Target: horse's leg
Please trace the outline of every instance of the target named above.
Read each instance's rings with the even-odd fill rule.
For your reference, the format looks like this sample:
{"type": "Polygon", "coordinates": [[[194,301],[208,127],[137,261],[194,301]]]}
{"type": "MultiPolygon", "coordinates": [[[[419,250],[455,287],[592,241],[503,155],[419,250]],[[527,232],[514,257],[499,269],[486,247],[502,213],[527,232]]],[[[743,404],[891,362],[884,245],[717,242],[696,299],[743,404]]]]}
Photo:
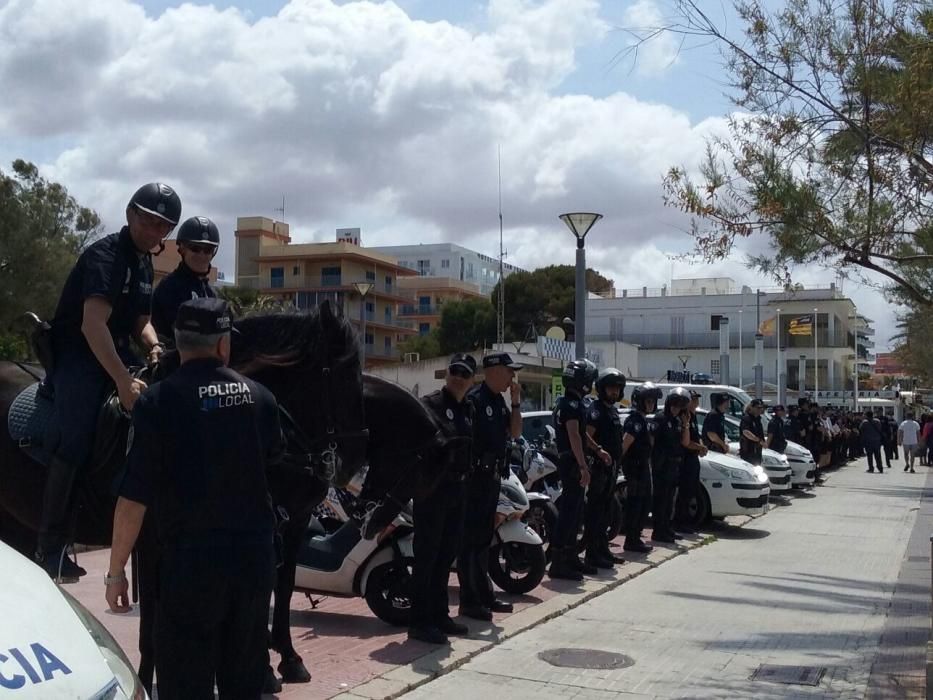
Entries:
{"type": "Polygon", "coordinates": [[[0,509],[0,541],[4,542],[9,546],[31,560],[34,558],[37,544],[36,533],[18,521],[12,514],[0,509]]]}
{"type": "Polygon", "coordinates": [[[306,532],[310,519],[309,515],[303,518],[290,521],[282,529],[282,548],[283,562],[278,571],[275,589],[272,631],[272,647],[280,654],[281,658],[278,668],[284,682],[291,683],[305,683],[310,681],[311,676],[292,644],[290,629],[290,602],[294,591],[298,552],[302,536],[306,532]]]}

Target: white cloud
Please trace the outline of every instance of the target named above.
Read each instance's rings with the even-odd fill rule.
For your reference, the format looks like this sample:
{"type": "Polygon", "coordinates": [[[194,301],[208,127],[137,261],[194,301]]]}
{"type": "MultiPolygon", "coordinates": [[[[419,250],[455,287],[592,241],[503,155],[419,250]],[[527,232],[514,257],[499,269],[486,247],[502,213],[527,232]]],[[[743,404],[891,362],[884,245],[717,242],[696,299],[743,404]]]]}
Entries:
{"type": "MultiPolygon", "coordinates": [[[[97,209],[111,228],[118,227],[127,197],[140,183],[160,179],[173,185],[183,197],[184,215],[211,215],[227,237],[217,262],[232,273],[235,217],[274,214],[285,194],[289,222],[296,240],[328,240],[337,226],[361,226],[367,245],[454,240],[490,253],[498,249],[496,206],[496,150],[501,144],[504,209],[510,261],[526,267],[573,260],[572,244],[557,215],[568,210],[593,209],[605,215],[587,244],[591,264],[615,278],[620,286],[657,286],[670,274],[665,251],[682,252],[689,244],[684,217],[662,205],[659,180],[670,165],[696,166],[704,151],[704,135],[726,131],[723,118],[692,123],[686,113],[620,92],[601,98],[556,92],[574,70],[577,48],[602,40],[608,30],[595,0],[491,0],[481,29],[412,19],[394,3],[293,0],[275,16],[254,20],[246,12],[186,4],[151,18],[130,0],[75,3],[64,0],[10,0],[0,7],[0,167],[19,156],[39,161],[46,176],[64,182],[80,201],[97,209]]],[[[653,58],[640,57],[639,64],[659,68],[670,63],[664,43],[650,44],[653,58]]],[[[653,22],[655,7],[645,0],[630,8],[633,23],[653,22]]]]}

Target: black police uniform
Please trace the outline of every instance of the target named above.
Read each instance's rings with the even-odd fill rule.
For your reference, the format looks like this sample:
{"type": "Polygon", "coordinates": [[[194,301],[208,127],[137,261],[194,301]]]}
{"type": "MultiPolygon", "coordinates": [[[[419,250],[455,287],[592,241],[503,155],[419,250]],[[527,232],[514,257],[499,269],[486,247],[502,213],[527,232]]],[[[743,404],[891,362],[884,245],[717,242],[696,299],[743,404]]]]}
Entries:
{"type": "Polygon", "coordinates": [[[752,433],[761,440],[764,436],[764,432],[760,416],[753,416],[749,413],[745,411],[740,423],[740,457],[751,464],[760,465],[762,460],[762,444],[748,440],[743,433],[747,430],[752,433]]]}
{"type": "Polygon", "coordinates": [[[106,236],[93,244],[83,252],[65,282],[52,323],[51,339],[54,352],[54,367],[48,382],[54,390],[54,420],[50,422],[46,445],[51,456],[39,538],[40,550],[53,552],[65,545],[69,507],[76,472],[85,465],[91,453],[98,416],[107,393],[113,389],[113,381],[96,359],[81,330],[84,302],[91,297],[100,297],[112,305],[112,311],[107,324],[118,354],[127,366],[138,362],[131,351],[130,342],[140,318],[149,315],[152,290],[153,272],[150,253],[139,253],[133,243],[128,226],[119,232],[106,236]]]}
{"type": "Polygon", "coordinates": [[[671,539],[674,535],[671,525],[671,519],[674,495],[683,461],[685,449],[681,443],[683,425],[681,416],[675,416],[665,411],[658,411],[652,420],[654,441],[652,456],[653,498],[652,512],[653,516],[653,526],[652,539],[671,539]]]}
{"type": "Polygon", "coordinates": [[[210,358],[187,361],[173,375],[145,390],[135,405],[127,468],[118,493],[124,498],[148,505],[156,502],[156,523],[162,547],[156,634],[159,697],[167,700],[212,698],[215,677],[221,698],[259,698],[268,660],[267,643],[268,606],[273,585],[275,562],[273,543],[274,519],[266,481],[266,470],[279,461],[284,449],[276,402],[270,391],[210,358]]]}
{"type": "Polygon", "coordinates": [[[617,406],[598,399],[588,404],[586,424],[595,428],[594,439],[612,458],[612,464],[606,465],[599,457],[593,459],[590,484],[587,489],[584,516],[584,539],[587,555],[610,555],[607,531],[610,523],[611,507],[618,467],[621,461],[622,445],[622,428],[617,406]]]}
{"type": "Polygon", "coordinates": [[[707,436],[711,434],[718,436],[727,447],[728,443],[726,439],[725,420],[724,414],[714,409],[705,416],[702,432],[702,442],[708,449],[716,452],[723,453],[722,448],[707,436]]]}
{"type": "MultiPolygon", "coordinates": [[[[471,447],[469,442],[447,458],[447,473],[439,485],[427,498],[414,500],[414,560],[412,580],[412,598],[411,627],[443,627],[449,617],[447,589],[450,569],[460,547],[463,532],[465,504],[465,482],[472,470],[471,447]]],[[[473,437],[473,405],[466,400],[459,402],[445,387],[424,397],[422,401],[438,422],[445,437],[473,437]]]]}
{"type": "Polygon", "coordinates": [[[652,443],[649,422],[645,415],[639,411],[635,410],[627,416],[622,428],[623,434],[631,435],[634,440],[622,458],[622,467],[626,480],[626,499],[624,516],[625,520],[626,545],[638,544],[641,540],[641,532],[651,507],[652,495],[651,461],[652,443]]]}
{"type": "MultiPolygon", "coordinates": [[[[700,482],[700,457],[698,452],[684,448],[683,455],[683,462],[681,466],[677,487],[677,494],[675,508],[675,520],[684,530],[693,529],[690,513],[690,503],[697,496],[700,482]]],[[[689,413],[689,420],[690,440],[694,443],[699,443],[701,439],[697,416],[693,413],[689,413]]]]}
{"type": "Polygon", "coordinates": [[[568,388],[565,394],[558,399],[553,414],[553,419],[556,435],[556,446],[558,453],[558,472],[561,480],[562,492],[557,504],[558,510],[558,517],[551,544],[565,552],[576,547],[576,540],[583,512],[585,491],[580,482],[581,474],[577,460],[571,449],[567,422],[577,421],[577,430],[585,450],[586,440],[587,411],[581,396],[568,388]]]}
{"type": "Polygon", "coordinates": [[[771,438],[769,449],[783,454],[787,446],[788,441],[785,434],[785,424],[783,419],[775,416],[769,421],[767,432],[771,438]]]}
{"type": "Polygon", "coordinates": [[[788,416],[786,423],[786,435],[789,439],[802,445],[806,445],[806,437],[803,425],[798,414],[788,416]]]}
{"type": "Polygon", "coordinates": [[[207,277],[197,274],[182,261],[175,270],[163,279],[155,289],[152,298],[151,322],[159,337],[166,339],[174,345],[174,336],[173,327],[178,307],[186,301],[198,298],[213,298],[217,296],[207,277]]]}
{"type": "Polygon", "coordinates": [[[460,607],[465,608],[479,606],[490,607],[496,602],[488,572],[489,549],[494,532],[496,511],[498,503],[501,473],[508,468],[505,462],[510,430],[510,412],[502,395],[495,393],[484,382],[470,390],[467,397],[474,409],[473,452],[474,470],[467,483],[467,506],[462,544],[458,560],[458,576],[460,588],[460,607]]]}

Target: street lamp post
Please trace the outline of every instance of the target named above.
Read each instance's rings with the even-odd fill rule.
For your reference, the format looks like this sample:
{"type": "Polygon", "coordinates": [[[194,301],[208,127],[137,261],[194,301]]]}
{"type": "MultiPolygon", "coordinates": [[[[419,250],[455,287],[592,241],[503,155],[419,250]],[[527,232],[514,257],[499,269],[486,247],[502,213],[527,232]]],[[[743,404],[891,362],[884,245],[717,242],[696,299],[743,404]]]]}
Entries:
{"type": "Polygon", "coordinates": [[[814,338],[815,369],[814,400],[818,402],[819,379],[818,368],[819,370],[818,340],[818,319],[817,321],[818,308],[813,308],[814,313],[812,321],[812,330],[814,338]]]}
{"type": "Polygon", "coordinates": [[[854,358],[853,359],[853,400],[854,410],[857,414],[859,409],[858,402],[858,366],[859,362],[858,353],[858,315],[854,315],[849,317],[852,321],[854,358]]]}
{"type": "Polygon", "coordinates": [[[366,351],[366,325],[365,302],[365,298],[375,285],[371,282],[357,282],[353,285],[360,295],[360,299],[361,309],[360,314],[361,332],[361,367],[365,369],[366,351]]]}
{"type": "Polygon", "coordinates": [[[778,403],[782,405],[786,403],[786,378],[785,369],[782,364],[781,349],[781,308],[776,308],[776,325],[775,330],[776,344],[777,374],[776,378],[778,386],[778,403]]]}
{"type": "Polygon", "coordinates": [[[577,358],[585,358],[585,319],[586,287],[585,276],[586,268],[584,242],[585,237],[596,222],[603,217],[600,213],[562,213],[559,218],[565,223],[574,235],[577,241],[576,254],[575,301],[574,331],[575,335],[575,350],[577,358]]]}

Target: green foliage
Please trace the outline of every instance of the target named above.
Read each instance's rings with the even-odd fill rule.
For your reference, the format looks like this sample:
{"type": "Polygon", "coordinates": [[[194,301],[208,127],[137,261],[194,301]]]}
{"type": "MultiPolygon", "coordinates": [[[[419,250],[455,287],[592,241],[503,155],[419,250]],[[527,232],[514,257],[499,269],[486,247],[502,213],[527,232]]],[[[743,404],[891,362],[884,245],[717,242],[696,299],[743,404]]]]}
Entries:
{"type": "Polygon", "coordinates": [[[461,301],[448,301],[442,306],[441,319],[436,332],[440,356],[460,351],[467,352],[494,344],[496,339],[496,310],[487,299],[466,299],[461,301]]]}
{"type": "MultiPolygon", "coordinates": [[[[514,273],[505,279],[505,340],[516,340],[531,339],[532,324],[537,335],[543,335],[548,326],[561,323],[565,317],[574,318],[575,267],[571,265],[553,265],[526,272],[514,273]]],[[[594,270],[586,269],[586,282],[588,291],[603,292],[612,288],[612,281],[604,277],[594,270]]],[[[492,304],[494,309],[497,302],[499,290],[498,284],[492,293],[492,304]]]]}
{"type": "Polygon", "coordinates": [[[928,308],[911,310],[901,319],[898,325],[900,332],[894,339],[900,341],[894,352],[907,374],[919,379],[922,385],[929,386],[933,385],[933,316],[928,308]]]}
{"type": "Polygon", "coordinates": [[[768,241],[771,252],[749,258],[750,265],[786,283],[796,265],[814,263],[865,279],[866,272],[881,274],[894,298],[927,307],[933,305],[933,42],[933,13],[927,0],[850,0],[844,4],[823,0],[787,0],[784,7],[771,12],[763,0],[740,0],[735,7],[744,23],[745,38],[733,40],[717,27],[693,0],[677,0],[682,21],[666,29],[685,35],[711,38],[723,47],[737,105],[743,110],[730,118],[730,136],[712,140],[697,175],[675,166],[665,178],[665,202],[695,216],[692,230],[698,255],[711,262],[729,256],[737,239],[759,236],[768,241]]]}
{"type": "Polygon", "coordinates": [[[0,333],[0,360],[10,360],[23,361],[29,359],[28,347],[25,336],[17,335],[9,333],[0,333]]]}
{"type": "Polygon", "coordinates": [[[444,354],[441,350],[438,329],[436,328],[424,335],[412,336],[399,344],[399,349],[401,354],[410,353],[417,353],[421,360],[429,359],[440,356],[444,354]]]}
{"type": "Polygon", "coordinates": [[[7,329],[13,321],[31,310],[44,319],[52,318],[62,286],[80,251],[101,232],[100,219],[95,212],[78,204],[62,185],[42,179],[35,164],[16,159],[12,165],[12,175],[0,171],[0,329],[7,329]]]}
{"type": "Polygon", "coordinates": [[[256,312],[271,311],[282,308],[281,302],[274,297],[260,294],[258,290],[246,287],[223,286],[218,289],[218,295],[228,302],[235,316],[241,316],[256,312]]]}

